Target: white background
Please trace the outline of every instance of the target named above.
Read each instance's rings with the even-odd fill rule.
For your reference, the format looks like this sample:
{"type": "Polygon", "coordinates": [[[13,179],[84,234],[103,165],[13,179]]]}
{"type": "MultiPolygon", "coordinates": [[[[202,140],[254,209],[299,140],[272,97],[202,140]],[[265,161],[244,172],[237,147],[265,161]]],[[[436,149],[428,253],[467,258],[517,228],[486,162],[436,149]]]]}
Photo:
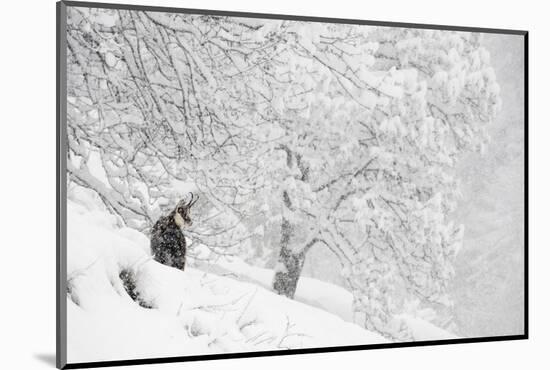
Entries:
{"type": "MultiPolygon", "coordinates": [[[[0,331],[1,345],[0,368],[51,369],[54,365],[55,341],[55,18],[55,2],[51,0],[12,1],[2,3],[0,57],[0,86],[2,93],[0,113],[0,236],[1,257],[0,262],[0,331]]],[[[530,30],[530,123],[530,207],[530,340],[524,341],[488,343],[307,355],[169,364],[137,367],[145,369],[226,369],[335,368],[353,367],[373,369],[415,368],[430,369],[492,369],[547,368],[549,361],[544,350],[550,349],[549,303],[550,261],[546,222],[550,186],[547,161],[550,135],[547,115],[548,107],[550,24],[544,2],[516,1],[511,2],[470,0],[439,1],[419,0],[400,1],[394,0],[364,1],[342,0],[325,2],[317,1],[280,0],[261,3],[253,0],[200,0],[193,1],[159,0],[126,0],[138,4],[332,17],[500,28],[525,29],[530,30]]]]}

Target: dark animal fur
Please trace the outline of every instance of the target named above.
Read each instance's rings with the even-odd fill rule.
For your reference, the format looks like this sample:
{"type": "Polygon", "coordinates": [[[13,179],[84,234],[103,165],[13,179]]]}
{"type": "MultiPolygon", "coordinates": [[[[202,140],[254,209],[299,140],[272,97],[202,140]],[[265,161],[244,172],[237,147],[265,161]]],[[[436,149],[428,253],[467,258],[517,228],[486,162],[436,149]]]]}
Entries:
{"type": "Polygon", "coordinates": [[[152,229],[151,236],[151,251],[155,260],[163,264],[182,270],[185,268],[186,244],[185,237],[181,229],[182,223],[186,225],[192,225],[189,212],[190,208],[196,201],[198,197],[195,199],[191,193],[191,200],[188,204],[181,200],[175,209],[167,216],[161,217],[156,223],[152,229]],[[180,225],[176,222],[179,218],[180,225]]]}

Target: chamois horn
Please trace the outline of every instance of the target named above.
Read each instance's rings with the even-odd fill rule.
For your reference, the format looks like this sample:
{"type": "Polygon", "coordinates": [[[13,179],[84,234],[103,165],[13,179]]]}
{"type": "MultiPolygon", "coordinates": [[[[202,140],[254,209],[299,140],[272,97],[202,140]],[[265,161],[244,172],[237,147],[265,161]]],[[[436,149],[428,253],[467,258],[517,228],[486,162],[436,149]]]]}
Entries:
{"type": "Polygon", "coordinates": [[[192,207],[198,200],[199,198],[198,194],[195,198],[195,196],[191,191],[190,194],[190,200],[186,206],[188,208],[192,207]]]}

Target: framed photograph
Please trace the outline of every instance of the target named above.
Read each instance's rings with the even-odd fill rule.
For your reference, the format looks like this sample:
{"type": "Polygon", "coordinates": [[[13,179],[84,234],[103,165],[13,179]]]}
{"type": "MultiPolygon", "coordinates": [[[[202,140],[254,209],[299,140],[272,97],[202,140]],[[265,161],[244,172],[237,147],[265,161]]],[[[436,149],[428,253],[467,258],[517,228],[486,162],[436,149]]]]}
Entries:
{"type": "Polygon", "coordinates": [[[64,1],[57,3],[57,367],[72,368],[310,353],[523,339],[528,338],[527,193],[527,31],[298,16],[64,1]]]}

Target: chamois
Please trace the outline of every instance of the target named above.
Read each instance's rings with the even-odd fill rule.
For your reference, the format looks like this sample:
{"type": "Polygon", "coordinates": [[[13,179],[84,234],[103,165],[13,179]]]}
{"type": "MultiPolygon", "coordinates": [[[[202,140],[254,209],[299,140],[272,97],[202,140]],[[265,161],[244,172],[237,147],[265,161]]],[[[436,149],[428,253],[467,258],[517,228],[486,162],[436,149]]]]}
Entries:
{"type": "Polygon", "coordinates": [[[170,212],[167,216],[163,216],[157,221],[152,229],[150,242],[151,250],[154,260],[166,265],[182,270],[184,270],[186,253],[186,240],[181,228],[185,226],[191,226],[192,222],[190,216],[190,208],[195,204],[199,197],[190,193],[191,198],[188,202],[184,199],[180,200],[175,209],[170,212]]]}

